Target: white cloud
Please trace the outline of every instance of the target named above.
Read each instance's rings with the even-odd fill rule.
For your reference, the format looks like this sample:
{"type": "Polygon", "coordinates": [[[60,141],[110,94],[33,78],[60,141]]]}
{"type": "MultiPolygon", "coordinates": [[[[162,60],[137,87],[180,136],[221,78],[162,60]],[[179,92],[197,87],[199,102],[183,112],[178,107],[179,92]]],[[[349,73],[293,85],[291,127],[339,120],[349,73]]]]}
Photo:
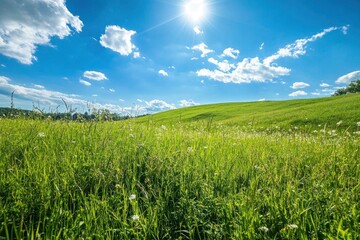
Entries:
{"type": "Polygon", "coordinates": [[[203,32],[200,28],[199,26],[195,26],[193,29],[194,32],[198,35],[204,34],[203,33],[203,32]]]}
{"type": "Polygon", "coordinates": [[[257,101],[262,102],[267,100],[264,98],[260,99],[257,101]]]}
{"type": "Polygon", "coordinates": [[[162,111],[176,109],[176,107],[174,105],[166,103],[166,102],[162,100],[155,99],[150,101],[145,101],[146,106],[143,108],[145,108],[148,113],[149,111],[149,113],[162,111]]]}
{"type": "Polygon", "coordinates": [[[260,45],[259,50],[263,50],[265,43],[264,42],[260,45]]]}
{"type": "Polygon", "coordinates": [[[312,92],[311,94],[315,96],[320,96],[322,94],[318,92],[312,92]]]}
{"type": "Polygon", "coordinates": [[[220,62],[213,58],[209,58],[208,61],[211,63],[215,64],[221,71],[225,72],[229,72],[230,70],[235,68],[235,65],[234,64],[230,64],[227,60],[225,60],[222,62],[220,62]]]}
{"type": "Polygon", "coordinates": [[[197,103],[194,101],[190,99],[188,100],[180,100],[179,102],[179,106],[182,107],[187,107],[199,105],[199,103],[197,103]]]}
{"type": "Polygon", "coordinates": [[[356,71],[352,72],[338,78],[335,83],[338,84],[348,84],[352,81],[359,79],[360,79],[360,71],[356,71]]]}
{"type": "Polygon", "coordinates": [[[289,95],[289,96],[294,97],[301,96],[305,96],[308,94],[304,91],[301,90],[297,91],[296,91],[290,94],[289,95]]]}
{"type": "Polygon", "coordinates": [[[143,100],[139,99],[136,100],[141,103],[143,102],[143,100]]]}
{"type": "Polygon", "coordinates": [[[5,64],[1,64],[0,66],[5,68],[7,66],[5,64]]]}
{"type": "Polygon", "coordinates": [[[115,91],[115,89],[111,88],[110,87],[109,91],[114,93],[115,91]]]}
{"type": "Polygon", "coordinates": [[[168,77],[168,73],[164,70],[159,70],[158,73],[163,76],[166,77],[168,77]]]}
{"type": "Polygon", "coordinates": [[[200,59],[195,57],[194,57],[190,59],[193,61],[200,59]]]}
{"type": "Polygon", "coordinates": [[[346,35],[350,26],[351,25],[345,25],[347,26],[343,26],[341,27],[341,31],[342,31],[344,35],[346,35]]]}
{"type": "Polygon", "coordinates": [[[196,72],[198,76],[204,77],[208,77],[214,80],[226,83],[238,83],[263,82],[270,81],[275,78],[280,76],[284,76],[289,74],[291,70],[287,68],[279,66],[270,66],[265,64],[260,61],[258,57],[249,59],[245,58],[237,64],[235,69],[231,72],[224,72],[216,69],[212,71],[208,69],[201,69],[196,72]]]}
{"type": "Polygon", "coordinates": [[[56,37],[63,39],[71,34],[72,29],[79,33],[82,30],[83,24],[79,17],[73,15],[67,8],[65,4],[65,0],[55,0],[51,1],[47,0],[28,1],[10,0],[1,0],[0,13],[0,53],[8,57],[13,58],[24,64],[31,64],[37,60],[35,54],[37,46],[42,45],[46,45],[51,46],[51,38],[56,37]]]}
{"type": "Polygon", "coordinates": [[[98,97],[98,95],[96,94],[91,95],[94,97],[98,97]]]}
{"type": "Polygon", "coordinates": [[[237,58],[240,53],[240,51],[232,48],[226,48],[223,52],[222,56],[226,56],[230,57],[234,59],[238,59],[237,58]]]}
{"type": "Polygon", "coordinates": [[[202,58],[206,57],[209,53],[214,52],[214,50],[208,49],[208,47],[205,43],[201,43],[199,44],[194,46],[190,49],[200,51],[202,53],[201,56],[202,58]]]}
{"type": "Polygon", "coordinates": [[[34,87],[39,89],[43,89],[46,88],[42,85],[37,84],[33,84],[34,87]]]}
{"type": "Polygon", "coordinates": [[[320,87],[325,88],[332,86],[326,83],[322,83],[321,82],[320,87]]]}
{"type": "Polygon", "coordinates": [[[95,71],[86,71],[83,73],[83,77],[84,77],[88,79],[98,81],[107,80],[107,78],[104,73],[99,72],[95,71]]]}
{"type": "Polygon", "coordinates": [[[132,53],[133,49],[137,48],[136,47],[131,41],[132,36],[136,34],[136,31],[131,30],[127,30],[124,28],[119,27],[121,26],[112,25],[110,26],[106,26],[105,33],[100,38],[100,43],[103,47],[108,48],[118,53],[123,56],[127,56],[132,53]]]}
{"type": "Polygon", "coordinates": [[[134,52],[133,55],[134,58],[137,59],[135,58],[140,58],[141,57],[140,52],[134,52]]]}
{"type": "Polygon", "coordinates": [[[322,32],[315,34],[309,38],[299,39],[297,40],[293,43],[286,45],[285,47],[278,50],[277,53],[264,59],[264,63],[268,65],[269,65],[279,58],[290,57],[297,58],[302,55],[306,55],[306,47],[308,43],[316,41],[316,40],[321,38],[328,33],[340,29],[337,27],[329,27],[331,28],[324,29],[322,32]]]}
{"type": "MultiPolygon", "coordinates": [[[[295,40],[295,42],[287,45],[283,48],[279,49],[276,53],[268,57],[261,61],[258,57],[250,58],[245,58],[236,64],[234,68],[227,62],[221,62],[223,66],[220,66],[220,62],[212,57],[208,60],[219,68],[214,70],[205,68],[201,69],[196,72],[198,77],[207,77],[214,80],[226,83],[236,83],[238,84],[243,83],[260,82],[273,81],[273,79],[283,76],[290,75],[291,69],[277,65],[274,61],[280,58],[287,57],[291,57],[296,58],[302,55],[306,54],[306,48],[307,44],[321,38],[329,32],[342,29],[338,27],[333,27],[322,30],[323,31],[314,35],[309,38],[295,40]],[[232,67],[232,71],[228,68],[232,67]]],[[[196,49],[203,52],[202,57],[205,57],[210,51],[213,52],[213,50],[208,50],[206,44],[202,43],[203,44],[195,46],[191,49],[196,49]]],[[[232,48],[228,48],[229,53],[234,53],[232,48]]]]}
{"type": "Polygon", "coordinates": [[[91,83],[87,81],[80,79],[79,82],[80,83],[86,86],[91,86],[91,83]]]}
{"type": "Polygon", "coordinates": [[[291,87],[291,88],[296,89],[300,89],[305,88],[310,86],[310,85],[304,82],[295,82],[291,87]]]}

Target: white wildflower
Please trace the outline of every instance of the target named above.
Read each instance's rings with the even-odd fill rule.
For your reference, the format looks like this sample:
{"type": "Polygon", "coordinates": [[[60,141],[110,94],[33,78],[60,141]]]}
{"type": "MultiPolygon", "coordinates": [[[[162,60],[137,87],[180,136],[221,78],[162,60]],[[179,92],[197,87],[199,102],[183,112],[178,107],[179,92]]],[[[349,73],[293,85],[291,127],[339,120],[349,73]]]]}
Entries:
{"type": "Polygon", "coordinates": [[[134,215],[131,217],[131,221],[132,219],[134,221],[139,220],[139,216],[138,215],[134,215]]]}
{"type": "Polygon", "coordinates": [[[299,227],[295,224],[290,224],[286,226],[288,227],[286,228],[291,229],[296,229],[299,227]]]}
{"type": "Polygon", "coordinates": [[[160,127],[164,130],[167,130],[167,127],[164,125],[163,125],[160,127]]]}
{"type": "Polygon", "coordinates": [[[360,120],[358,123],[357,121],[357,126],[360,127],[360,120]]]}
{"type": "Polygon", "coordinates": [[[136,199],[136,195],[135,194],[131,194],[129,197],[130,202],[131,201],[136,199]]]}
{"type": "Polygon", "coordinates": [[[337,125],[338,126],[339,126],[344,122],[341,120],[335,124],[337,125]]]}
{"type": "Polygon", "coordinates": [[[189,152],[193,152],[195,150],[191,147],[188,147],[187,150],[189,152]]]}
{"type": "Polygon", "coordinates": [[[43,137],[45,137],[45,133],[44,132],[40,132],[39,131],[38,136],[42,138],[43,137]]]}
{"type": "Polygon", "coordinates": [[[353,132],[355,133],[353,134],[360,135],[360,131],[355,131],[357,132],[353,132]]]}
{"type": "Polygon", "coordinates": [[[267,232],[270,230],[265,226],[261,226],[263,227],[259,227],[259,230],[263,232],[267,232]]]}

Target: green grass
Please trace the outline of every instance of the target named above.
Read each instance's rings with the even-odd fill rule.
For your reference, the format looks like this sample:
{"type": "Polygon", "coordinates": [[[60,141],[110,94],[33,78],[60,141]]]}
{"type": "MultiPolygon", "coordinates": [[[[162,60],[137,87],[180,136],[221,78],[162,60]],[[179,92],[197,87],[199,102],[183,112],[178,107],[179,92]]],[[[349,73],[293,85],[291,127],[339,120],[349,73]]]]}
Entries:
{"type": "MultiPolygon", "coordinates": [[[[296,126],[286,125],[263,128],[249,125],[246,118],[243,125],[226,120],[189,121],[167,120],[165,126],[146,120],[140,124],[138,119],[115,122],[88,122],[84,123],[46,120],[0,119],[0,239],[360,239],[360,129],[357,109],[349,118],[334,119],[335,124],[329,121],[312,127],[311,131],[303,128],[298,121],[296,126]],[[344,123],[353,123],[353,127],[341,128],[344,123]],[[343,120],[343,124],[336,125],[337,120],[343,120]]],[[[325,104],[332,99],[308,100],[307,105],[300,106],[301,101],[287,102],[287,107],[293,102],[295,108],[304,108],[308,105],[325,104]]],[[[349,105],[356,97],[334,98],[349,105]]],[[[342,108],[333,104],[334,109],[342,108]]]]}
{"type": "Polygon", "coordinates": [[[290,127],[293,126],[312,128],[318,128],[319,124],[326,125],[333,129],[336,125],[336,123],[342,120],[342,128],[350,127],[352,130],[356,130],[356,123],[360,118],[360,94],[350,94],[337,97],[330,97],[313,99],[278,101],[252,102],[246,103],[227,103],[207,105],[203,105],[164,112],[141,118],[139,118],[138,122],[145,122],[150,120],[161,124],[174,123],[179,121],[183,122],[202,121],[214,121],[228,124],[229,125],[238,125],[242,126],[251,124],[256,128],[266,128],[270,126],[290,127]]]}

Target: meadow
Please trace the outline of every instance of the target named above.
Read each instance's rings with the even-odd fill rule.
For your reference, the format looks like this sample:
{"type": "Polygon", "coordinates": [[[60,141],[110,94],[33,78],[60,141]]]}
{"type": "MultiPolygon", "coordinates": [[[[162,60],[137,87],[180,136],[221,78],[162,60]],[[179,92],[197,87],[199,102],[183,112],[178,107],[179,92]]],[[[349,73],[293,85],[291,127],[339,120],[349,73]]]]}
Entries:
{"type": "MultiPolygon", "coordinates": [[[[360,126],[359,109],[346,118],[340,110],[332,112],[333,116],[329,121],[324,117],[312,123],[300,121],[263,123],[254,114],[236,124],[232,121],[221,121],[214,117],[195,120],[179,119],[177,112],[170,121],[169,112],[143,118],[112,122],[97,121],[83,122],[0,118],[0,239],[360,239],[360,126]]],[[[355,106],[352,98],[335,98],[342,102],[348,99],[348,106],[355,106]]],[[[342,106],[329,103],[337,110],[342,106]]],[[[311,120],[311,112],[305,117],[311,120]]],[[[324,111],[324,106],[317,111],[324,111]]]]}

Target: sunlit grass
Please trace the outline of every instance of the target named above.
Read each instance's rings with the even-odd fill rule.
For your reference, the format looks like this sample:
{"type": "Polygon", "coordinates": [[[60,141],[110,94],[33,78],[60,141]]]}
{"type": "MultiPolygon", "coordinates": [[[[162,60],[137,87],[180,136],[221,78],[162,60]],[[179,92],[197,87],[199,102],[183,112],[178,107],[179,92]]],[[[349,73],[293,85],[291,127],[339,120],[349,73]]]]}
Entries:
{"type": "Polygon", "coordinates": [[[255,129],[251,126],[231,126],[208,122],[169,124],[165,126],[155,124],[150,121],[140,124],[133,121],[109,122],[89,122],[85,123],[0,119],[0,238],[9,239],[98,239],[328,239],[360,239],[360,189],[359,134],[342,129],[318,127],[310,132],[290,125],[286,128],[272,127],[262,130],[255,129]]]}

